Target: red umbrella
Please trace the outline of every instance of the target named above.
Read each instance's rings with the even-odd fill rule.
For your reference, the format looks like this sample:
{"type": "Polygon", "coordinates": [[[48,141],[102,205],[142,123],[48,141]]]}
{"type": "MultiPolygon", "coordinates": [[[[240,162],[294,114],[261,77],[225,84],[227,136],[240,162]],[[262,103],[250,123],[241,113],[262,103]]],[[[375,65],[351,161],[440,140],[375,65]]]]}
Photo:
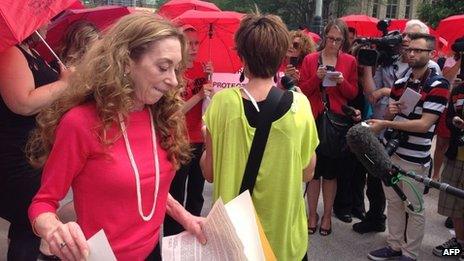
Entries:
{"type": "Polygon", "coordinates": [[[313,32],[312,32],[305,28],[305,29],[302,31],[306,34],[310,37],[311,37],[313,41],[317,44],[321,39],[321,37],[317,34],[313,32]]]}
{"type": "Polygon", "coordinates": [[[167,2],[161,6],[159,10],[159,14],[164,17],[171,19],[176,17],[189,10],[210,11],[221,11],[215,4],[203,1],[197,0],[172,0],[167,2]]]}
{"type": "Polygon", "coordinates": [[[241,62],[234,49],[234,35],[239,26],[243,14],[227,11],[223,12],[190,10],[175,18],[173,21],[181,25],[187,24],[193,26],[197,30],[199,35],[200,45],[197,57],[198,61],[203,62],[212,61],[215,72],[237,72],[242,66],[241,62]]]}
{"type": "Polygon", "coordinates": [[[48,22],[51,18],[65,9],[75,2],[75,0],[25,0],[21,1],[15,0],[2,0],[0,3],[0,52],[22,41],[33,33],[37,29],[48,22]]]}
{"type": "Polygon", "coordinates": [[[449,42],[447,43],[453,44],[457,38],[462,37],[464,36],[464,14],[460,14],[462,15],[457,15],[451,16],[440,21],[438,27],[437,26],[437,31],[440,36],[444,38],[449,42]]]}
{"type": "MultiPolygon", "coordinates": [[[[69,26],[75,22],[78,21],[84,20],[92,23],[101,30],[103,30],[112,24],[117,20],[122,17],[134,11],[128,7],[120,6],[102,6],[100,7],[85,9],[71,9],[67,10],[57,19],[50,24],[47,34],[47,42],[54,48],[58,47],[64,34],[69,26]]],[[[40,44],[35,48],[48,60],[53,59],[44,51],[46,47],[40,44]]]]}
{"type": "Polygon", "coordinates": [[[346,23],[348,27],[352,27],[357,30],[356,31],[358,36],[363,37],[378,37],[382,35],[381,31],[377,29],[377,24],[379,20],[376,18],[365,15],[349,15],[339,18],[341,19],[346,23]]]}

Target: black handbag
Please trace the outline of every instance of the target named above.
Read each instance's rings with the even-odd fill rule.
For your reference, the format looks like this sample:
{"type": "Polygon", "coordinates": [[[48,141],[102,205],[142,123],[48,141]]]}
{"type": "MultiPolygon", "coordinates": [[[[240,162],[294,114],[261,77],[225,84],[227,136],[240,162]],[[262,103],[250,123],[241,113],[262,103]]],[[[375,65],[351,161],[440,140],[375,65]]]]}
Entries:
{"type": "Polygon", "coordinates": [[[258,121],[248,158],[243,177],[239,194],[249,189],[250,195],[252,195],[256,180],[263,156],[273,119],[276,115],[277,109],[281,104],[284,91],[274,86],[271,89],[266,98],[267,102],[259,113],[260,120],[258,121]]]}
{"type": "Polygon", "coordinates": [[[316,152],[318,155],[322,155],[326,157],[335,159],[342,158],[349,156],[349,149],[347,145],[346,139],[346,135],[348,130],[352,125],[350,120],[345,116],[338,114],[334,113],[328,109],[326,107],[322,114],[318,118],[316,122],[318,133],[319,142],[319,146],[317,147],[316,152]]]}
{"type": "MultiPolygon", "coordinates": [[[[323,112],[316,120],[316,125],[318,133],[319,144],[316,150],[317,155],[322,155],[329,158],[337,159],[349,156],[349,149],[346,140],[346,134],[353,123],[351,119],[344,115],[338,114],[331,111],[330,108],[329,98],[325,88],[321,83],[320,88],[324,108],[323,112]]],[[[322,56],[319,52],[318,66],[322,66],[322,56]]]]}

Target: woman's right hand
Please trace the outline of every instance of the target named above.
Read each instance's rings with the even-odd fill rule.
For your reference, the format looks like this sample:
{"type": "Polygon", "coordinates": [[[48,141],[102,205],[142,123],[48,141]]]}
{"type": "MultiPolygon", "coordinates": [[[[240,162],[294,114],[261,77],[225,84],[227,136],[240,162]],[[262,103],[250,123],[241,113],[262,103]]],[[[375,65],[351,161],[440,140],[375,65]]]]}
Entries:
{"type": "Polygon", "coordinates": [[[49,246],[50,252],[58,257],[62,260],[86,260],[89,254],[89,247],[85,237],[79,225],[74,222],[69,222],[64,224],[54,217],[48,216],[39,216],[36,220],[35,227],[41,237],[46,241],[49,246]]]}
{"type": "Polygon", "coordinates": [[[320,66],[317,71],[316,73],[318,78],[321,80],[324,78],[327,72],[326,68],[324,66],[320,66]]]}

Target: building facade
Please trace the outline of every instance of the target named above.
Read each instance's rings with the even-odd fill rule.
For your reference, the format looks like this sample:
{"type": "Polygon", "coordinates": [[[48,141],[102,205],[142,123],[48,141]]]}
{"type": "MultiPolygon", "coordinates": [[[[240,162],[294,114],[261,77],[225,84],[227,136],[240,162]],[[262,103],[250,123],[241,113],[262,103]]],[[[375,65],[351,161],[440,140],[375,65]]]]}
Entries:
{"type": "Polygon", "coordinates": [[[351,13],[362,13],[374,17],[381,19],[387,18],[406,19],[412,19],[418,17],[417,11],[419,6],[425,1],[431,1],[429,0],[363,0],[359,2],[359,6],[351,8],[348,12],[351,13]]]}

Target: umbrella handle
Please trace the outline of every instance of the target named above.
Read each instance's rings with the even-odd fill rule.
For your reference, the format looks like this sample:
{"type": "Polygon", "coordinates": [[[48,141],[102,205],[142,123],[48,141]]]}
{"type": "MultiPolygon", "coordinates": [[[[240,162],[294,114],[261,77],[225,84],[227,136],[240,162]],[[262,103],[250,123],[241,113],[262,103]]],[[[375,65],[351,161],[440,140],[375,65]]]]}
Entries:
{"type": "Polygon", "coordinates": [[[66,67],[59,57],[57,55],[52,49],[42,36],[37,32],[39,31],[35,31],[35,33],[46,46],[52,54],[62,66],[66,67]]]}

